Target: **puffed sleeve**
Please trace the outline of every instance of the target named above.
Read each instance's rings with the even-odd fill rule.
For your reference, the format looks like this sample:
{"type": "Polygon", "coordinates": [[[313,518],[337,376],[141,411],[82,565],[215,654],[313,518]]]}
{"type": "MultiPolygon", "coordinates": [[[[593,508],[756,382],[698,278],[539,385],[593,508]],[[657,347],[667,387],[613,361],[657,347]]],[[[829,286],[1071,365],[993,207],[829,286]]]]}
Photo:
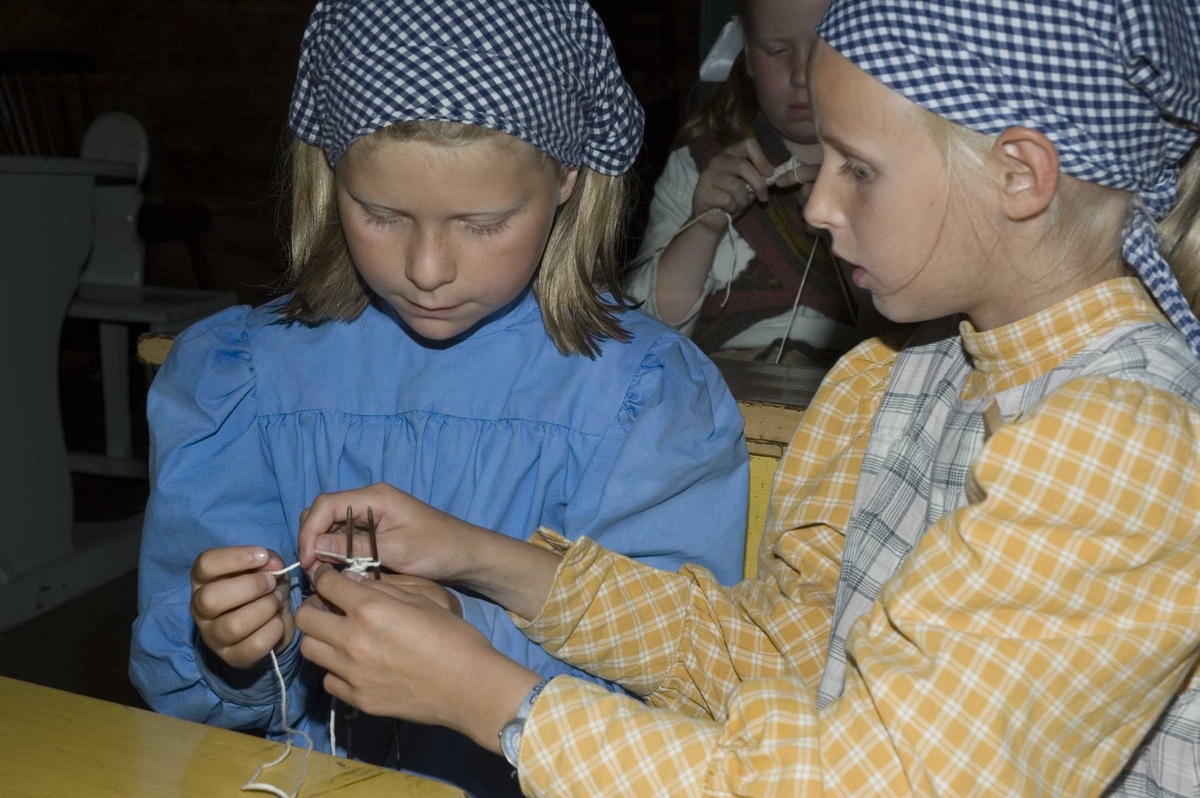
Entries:
{"type": "MultiPolygon", "coordinates": [[[[672,151],[662,174],[656,183],[650,207],[647,228],[634,267],[626,279],[626,290],[631,298],[643,302],[642,311],[656,318],[660,318],[656,298],[658,260],[674,236],[690,219],[693,195],[699,180],[699,170],[687,147],[672,151]]],[[[725,234],[719,243],[700,298],[683,318],[671,326],[689,337],[695,328],[704,299],[715,291],[724,289],[731,279],[744,270],[755,255],[753,248],[734,230],[732,238],[725,234]]]]}
{"type": "MultiPolygon", "coordinates": [[[[228,728],[280,728],[278,685],[268,663],[246,671],[233,671],[208,652],[199,637],[190,613],[190,571],[198,554],[211,547],[258,544],[280,553],[287,560],[294,548],[289,539],[270,458],[257,426],[256,375],[250,352],[246,306],[226,310],[191,327],[177,338],[149,393],[147,410],[151,436],[151,491],[145,517],[139,569],[139,613],[134,626],[130,665],[130,679],[155,711],[228,728]]],[[[293,721],[305,711],[304,688],[295,677],[301,662],[297,637],[278,660],[289,687],[289,712],[293,721]]],[[[293,579],[292,603],[299,601],[299,584],[293,579]]]]}
{"type": "MultiPolygon", "coordinates": [[[[726,585],[736,582],[742,574],[748,497],[748,460],[740,411],[716,368],[689,342],[669,332],[650,347],[628,388],[624,402],[590,461],[566,508],[563,535],[573,540],[585,535],[611,549],[653,567],[675,571],[685,563],[701,563],[726,585]]],[[[593,678],[552,657],[518,630],[500,606],[464,596],[464,618],[483,631],[501,652],[546,676],[565,674],[593,678]]]]}
{"type": "Polygon", "coordinates": [[[572,540],[585,536],[605,547],[660,569],[675,571],[687,562],[707,566],[723,584],[735,584],[742,576],[748,497],[748,459],[741,412],[714,364],[689,342],[674,335],[664,335],[649,349],[630,384],[622,408],[610,426],[567,507],[562,534],[572,540]]]}

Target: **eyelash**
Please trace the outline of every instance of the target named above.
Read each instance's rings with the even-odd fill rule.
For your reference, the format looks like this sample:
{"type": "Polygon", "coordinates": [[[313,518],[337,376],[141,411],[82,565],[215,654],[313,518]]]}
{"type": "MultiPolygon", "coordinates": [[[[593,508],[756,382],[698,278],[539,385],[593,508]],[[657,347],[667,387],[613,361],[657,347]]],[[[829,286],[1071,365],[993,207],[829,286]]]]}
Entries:
{"type": "Polygon", "coordinates": [[[399,216],[382,216],[374,214],[375,213],[366,212],[366,219],[368,223],[374,226],[382,228],[392,225],[398,220],[399,216]]]}
{"type": "Polygon", "coordinates": [[[510,220],[506,218],[498,222],[487,225],[478,225],[467,223],[467,227],[474,233],[482,237],[497,235],[507,229],[510,220]]]}
{"type": "MultiPolygon", "coordinates": [[[[488,225],[478,225],[467,223],[465,224],[471,232],[482,237],[496,235],[502,232],[507,228],[509,220],[505,219],[499,222],[488,225]]],[[[375,227],[384,228],[395,224],[399,216],[381,216],[367,212],[366,217],[368,223],[375,227]]]]}
{"type": "Polygon", "coordinates": [[[866,182],[872,175],[871,170],[867,167],[847,159],[843,164],[840,169],[841,174],[849,178],[858,182],[866,182]]]}

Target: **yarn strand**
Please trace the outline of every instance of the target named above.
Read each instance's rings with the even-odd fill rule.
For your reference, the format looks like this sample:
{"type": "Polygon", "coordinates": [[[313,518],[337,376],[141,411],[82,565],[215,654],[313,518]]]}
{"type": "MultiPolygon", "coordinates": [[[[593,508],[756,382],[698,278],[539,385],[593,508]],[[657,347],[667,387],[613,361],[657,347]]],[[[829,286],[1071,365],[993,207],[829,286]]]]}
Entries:
{"type": "Polygon", "coordinates": [[[283,753],[278,757],[259,766],[247,783],[241,786],[241,791],[254,791],[265,792],[280,798],[296,798],[307,777],[308,760],[314,747],[312,739],[304,732],[289,725],[287,719],[287,703],[286,686],[274,650],[269,653],[274,672],[280,689],[281,723],[284,732],[291,735],[287,741],[283,753]],[[264,771],[280,764],[288,758],[294,746],[292,737],[300,736],[307,744],[302,760],[300,776],[291,792],[287,793],[275,786],[258,780],[264,771]]]}
{"type": "MultiPolygon", "coordinates": [[[[261,766],[242,789],[265,791],[271,793],[279,798],[294,798],[305,777],[307,765],[307,752],[305,756],[304,770],[295,792],[289,795],[270,785],[254,783],[264,770],[282,762],[290,752],[293,743],[289,740],[282,756],[276,760],[261,766]]],[[[346,557],[340,554],[317,549],[316,554],[340,561],[346,566],[344,570],[364,577],[369,570],[378,568],[382,565],[379,560],[368,557],[346,557]]],[[[330,711],[329,728],[330,750],[333,755],[337,756],[336,735],[335,726],[337,702],[336,698],[330,696],[330,711]]],[[[281,688],[281,705],[286,724],[286,690],[273,650],[271,657],[281,688]]],[[[267,572],[277,577],[284,575],[301,565],[297,562],[278,570],[267,572]]],[[[285,726],[285,731],[294,734],[300,734],[309,742],[309,752],[312,747],[312,741],[306,734],[285,726]]]]}

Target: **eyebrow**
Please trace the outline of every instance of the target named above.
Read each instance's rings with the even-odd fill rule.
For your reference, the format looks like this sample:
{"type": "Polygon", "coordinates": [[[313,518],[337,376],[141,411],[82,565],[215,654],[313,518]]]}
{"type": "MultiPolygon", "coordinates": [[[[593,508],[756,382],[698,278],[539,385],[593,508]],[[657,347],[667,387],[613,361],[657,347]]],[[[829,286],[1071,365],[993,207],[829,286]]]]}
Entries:
{"type": "MultiPolygon", "coordinates": [[[[453,218],[486,217],[492,217],[501,218],[512,214],[518,211],[528,203],[528,199],[522,199],[512,205],[499,208],[493,208],[473,210],[457,215],[453,218]]],[[[346,186],[346,191],[357,203],[366,208],[400,214],[405,212],[382,203],[372,201],[361,198],[346,186]]]]}
{"type": "Polygon", "coordinates": [[[829,133],[823,130],[818,123],[817,130],[818,137],[821,141],[830,145],[837,149],[843,153],[865,160],[869,160],[859,149],[849,144],[835,134],[829,133]]]}

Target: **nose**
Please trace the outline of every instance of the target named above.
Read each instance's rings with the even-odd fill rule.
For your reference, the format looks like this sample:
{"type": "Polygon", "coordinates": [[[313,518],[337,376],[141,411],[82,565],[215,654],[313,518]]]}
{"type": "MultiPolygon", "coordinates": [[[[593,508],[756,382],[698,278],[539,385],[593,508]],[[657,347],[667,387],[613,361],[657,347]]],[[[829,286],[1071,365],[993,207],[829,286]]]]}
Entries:
{"type": "Polygon", "coordinates": [[[794,88],[800,89],[807,87],[807,73],[808,63],[811,47],[797,47],[792,50],[790,69],[790,85],[794,88]]]}
{"type": "Polygon", "coordinates": [[[449,245],[448,237],[436,230],[416,230],[410,240],[405,275],[412,284],[423,292],[431,292],[455,279],[457,271],[452,249],[449,245]]]}
{"type": "Polygon", "coordinates": [[[811,193],[804,206],[804,216],[807,223],[813,227],[834,232],[845,225],[845,218],[839,206],[834,179],[830,172],[830,159],[824,159],[811,193]]]}

